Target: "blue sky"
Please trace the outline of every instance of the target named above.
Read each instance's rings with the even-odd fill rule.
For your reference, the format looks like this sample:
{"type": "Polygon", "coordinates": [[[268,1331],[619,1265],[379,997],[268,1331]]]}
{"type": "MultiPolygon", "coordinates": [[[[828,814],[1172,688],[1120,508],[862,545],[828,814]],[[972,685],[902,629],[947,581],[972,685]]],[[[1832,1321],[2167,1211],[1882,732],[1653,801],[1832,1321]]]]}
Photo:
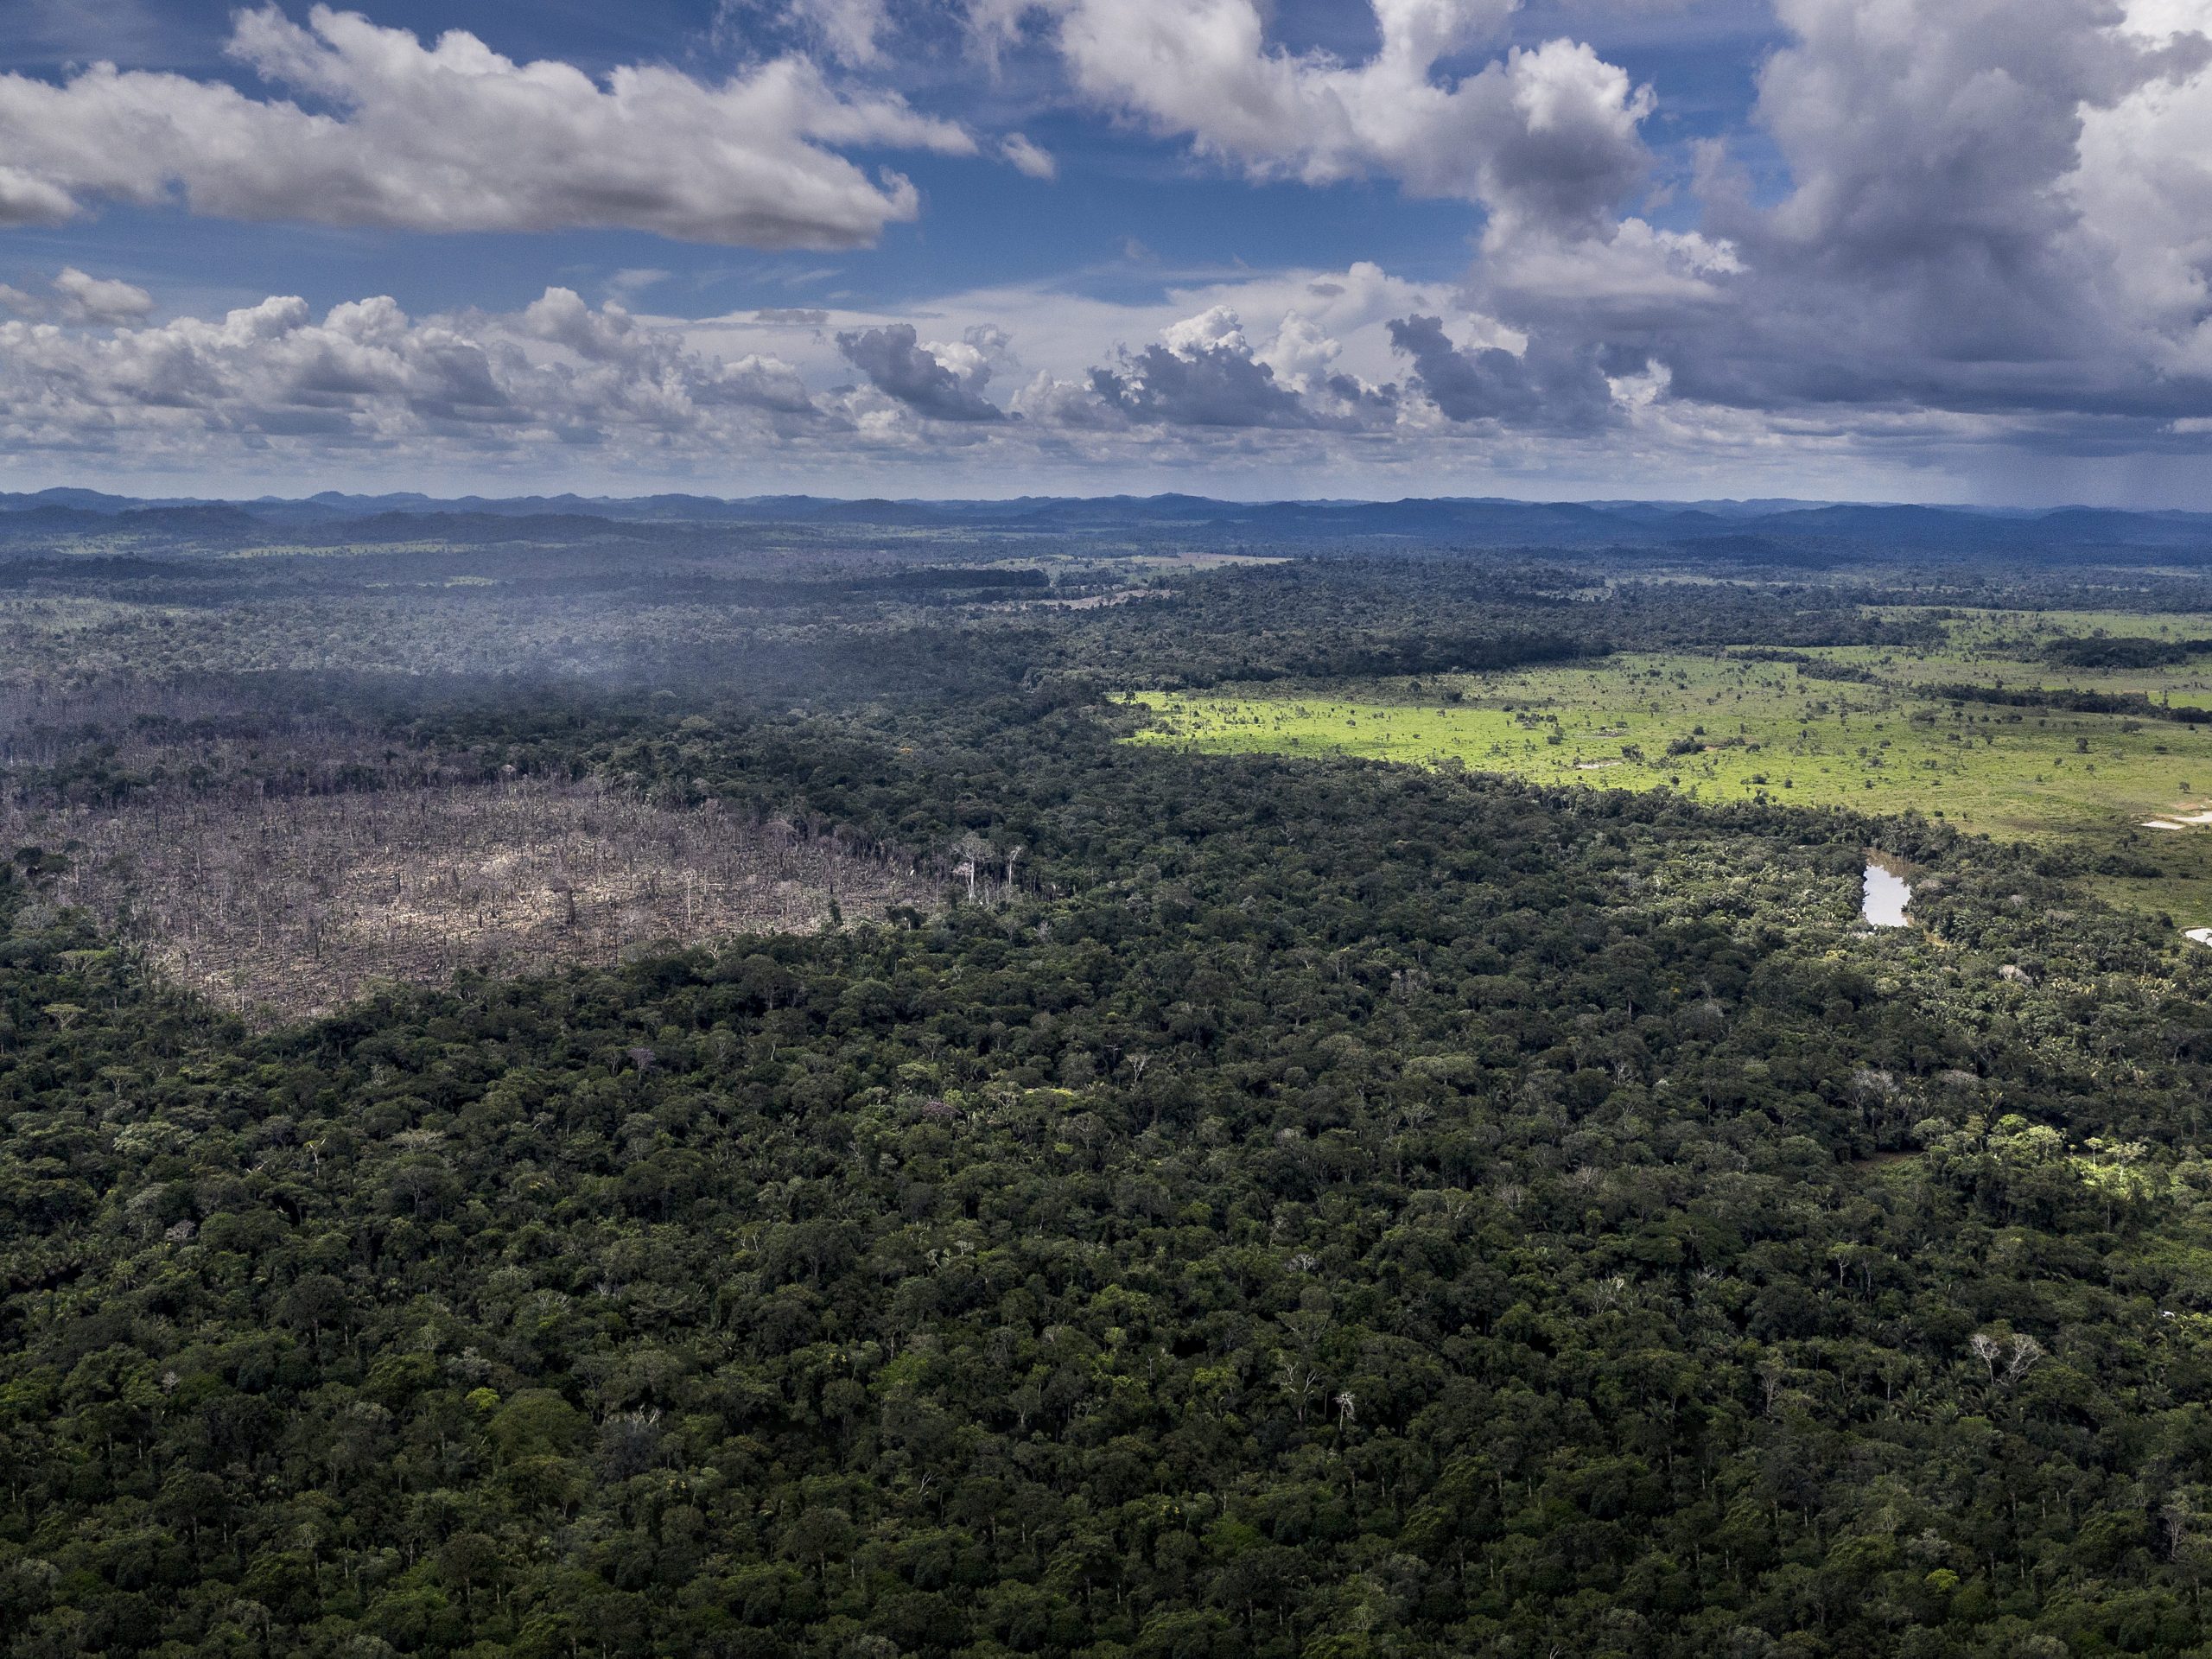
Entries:
{"type": "MultiPolygon", "coordinates": [[[[696,246],[618,229],[510,237],[411,237],[195,220],[173,208],[108,207],[95,219],[11,235],[8,280],[67,264],[225,302],[261,298],[277,286],[320,305],[386,291],[412,309],[527,304],[551,282],[600,285],[623,270],[667,270],[672,276],[655,302],[684,315],[833,299],[883,308],[1002,282],[1073,280],[1103,293],[1159,292],[1170,274],[1252,267],[1336,267],[1370,258],[1395,271],[1446,281],[1466,269],[1481,215],[1467,203],[1407,196],[1389,179],[1356,180],[1325,188],[1262,182],[1192,162],[1187,141],[1150,135],[1068,100],[1044,52],[1011,54],[998,77],[979,73],[952,19],[938,16],[903,37],[928,54],[918,66],[887,65],[883,75],[920,106],[989,129],[1023,130],[1056,156],[1061,176],[1047,184],[985,160],[882,155],[920,185],[926,207],[921,221],[889,227],[878,245],[826,257],[696,246]],[[1132,262],[1123,251],[1133,240],[1153,256],[1132,262]]],[[[602,74],[623,64],[662,60],[705,76],[731,73],[760,51],[807,45],[806,35],[766,6],[721,22],[713,3],[408,3],[370,8],[375,21],[429,37],[459,28],[513,60],[556,58],[602,74]]],[[[1596,6],[1525,6],[1505,38],[1532,43],[1567,33],[1587,40],[1662,94],[1661,145],[1679,173],[1692,140],[1746,128],[1757,61],[1778,33],[1765,6],[1716,7],[1689,27],[1679,10],[1618,16],[1596,6]]],[[[0,67],[58,79],[73,64],[106,57],[126,67],[182,71],[253,89],[257,78],[223,55],[233,6],[102,3],[29,4],[39,25],[0,51],[0,67]]],[[[1276,10],[1273,37],[1287,48],[1367,56],[1376,47],[1374,16],[1361,5],[1300,0],[1276,10]]]]}
{"type": "Polygon", "coordinates": [[[1168,487],[1230,494],[1811,495],[2211,505],[2212,310],[2206,302],[2212,0],[734,0],[603,5],[396,0],[352,14],[145,0],[8,0],[0,73],[0,486],[67,482],[213,493],[342,486],[952,494],[1168,487]]]}

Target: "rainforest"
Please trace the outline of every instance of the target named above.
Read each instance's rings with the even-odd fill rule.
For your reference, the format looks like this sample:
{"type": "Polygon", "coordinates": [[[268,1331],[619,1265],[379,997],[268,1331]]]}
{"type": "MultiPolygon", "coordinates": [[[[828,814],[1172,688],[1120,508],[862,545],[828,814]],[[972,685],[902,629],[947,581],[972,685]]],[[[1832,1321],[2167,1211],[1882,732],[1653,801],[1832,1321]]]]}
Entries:
{"type": "Polygon", "coordinates": [[[1464,535],[1288,536],[1238,521],[917,524],[914,513],[732,521],[435,510],[346,517],[16,505],[0,512],[0,1641],[9,1656],[1232,1659],[1891,1655],[1935,1659],[2212,1651],[2212,553],[2182,546],[2014,549],[1996,529],[1909,548],[1878,535],[1640,545],[1486,544],[1464,535]],[[1910,883],[1903,925],[1870,928],[1860,906],[1870,854],[1910,883]]]}

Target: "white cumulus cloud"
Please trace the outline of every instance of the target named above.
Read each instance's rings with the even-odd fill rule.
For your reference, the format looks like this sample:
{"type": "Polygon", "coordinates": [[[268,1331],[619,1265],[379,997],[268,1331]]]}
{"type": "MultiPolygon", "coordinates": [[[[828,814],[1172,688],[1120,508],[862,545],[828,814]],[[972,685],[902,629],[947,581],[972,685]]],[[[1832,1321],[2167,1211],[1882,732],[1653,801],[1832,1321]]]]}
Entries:
{"type": "Polygon", "coordinates": [[[1001,153],[1009,164],[1026,175],[1038,180],[1049,181],[1057,176],[1058,166],[1055,157],[1020,132],[1007,134],[1001,142],[1001,153]]]}
{"type": "Polygon", "coordinates": [[[970,22],[987,40],[1005,41],[1033,14],[1042,15],[1075,87],[1094,104],[1139,118],[1160,133],[1188,137],[1198,150],[1265,177],[1289,177],[1319,185],[1361,176],[1389,176],[1420,194],[1476,200],[1512,222],[1572,228],[1595,222],[1637,186],[1649,162],[1638,128],[1653,106],[1651,94],[1587,47],[1563,39],[1511,50],[1475,73],[1452,82],[1438,73],[1439,60],[1492,35],[1513,10],[1512,0],[1372,0],[1380,46],[1372,59],[1351,65],[1320,53],[1295,54],[1269,41],[1259,0],[976,0],[970,22]]]}
{"type": "Polygon", "coordinates": [[[105,329],[22,320],[0,323],[0,447],[14,452],[109,452],[220,467],[280,445],[308,455],[383,454],[397,462],[424,452],[613,444],[645,451],[675,442],[695,451],[760,445],[781,432],[835,425],[789,365],[765,355],[725,357],[690,350],[678,334],[641,327],[618,304],[592,308],[571,290],[553,289],[518,315],[467,313],[416,319],[384,296],[335,305],[319,316],[299,297],[275,296],[213,320],[190,318],[105,329]]]}
{"type": "Polygon", "coordinates": [[[94,277],[74,267],[66,267],[51,280],[48,294],[37,294],[0,283],[0,308],[27,318],[58,317],[65,321],[97,324],[134,321],[150,314],[155,305],[148,291],[127,282],[94,277]]]}
{"type": "Polygon", "coordinates": [[[179,195],[196,213],[248,219],[289,219],[429,231],[523,231],[618,226],[694,241],[771,248],[854,246],[872,241],[887,222],[915,217],[918,194],[900,175],[867,173],[835,148],[863,144],[972,154],[975,142],[958,125],[918,114],[893,93],[840,92],[803,57],[780,57],[716,85],[658,66],[619,67],[601,82],[563,61],[514,62],[458,29],[426,46],[411,33],[317,5],[302,27],[272,6],[237,14],[228,51],[267,82],[309,100],[251,97],[222,82],[93,64],[59,85],[16,73],[0,79],[0,223],[52,222],[105,199],[152,204],[179,195]]]}

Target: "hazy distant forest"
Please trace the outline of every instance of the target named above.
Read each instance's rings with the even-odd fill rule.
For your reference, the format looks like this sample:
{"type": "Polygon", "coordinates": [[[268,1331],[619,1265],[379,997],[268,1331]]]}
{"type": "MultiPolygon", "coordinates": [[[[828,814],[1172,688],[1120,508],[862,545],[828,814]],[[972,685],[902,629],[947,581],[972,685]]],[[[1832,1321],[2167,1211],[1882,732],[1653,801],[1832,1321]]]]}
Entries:
{"type": "Polygon", "coordinates": [[[0,1640],[10,1656],[1236,1659],[2212,1654],[2212,589],[2205,550],[1819,537],[1537,546],[1266,526],[704,523],[424,513],[286,526],[226,510],[22,511],[0,513],[0,1640]],[[1861,920],[1869,850],[1909,874],[1907,925],[1861,920]]]}

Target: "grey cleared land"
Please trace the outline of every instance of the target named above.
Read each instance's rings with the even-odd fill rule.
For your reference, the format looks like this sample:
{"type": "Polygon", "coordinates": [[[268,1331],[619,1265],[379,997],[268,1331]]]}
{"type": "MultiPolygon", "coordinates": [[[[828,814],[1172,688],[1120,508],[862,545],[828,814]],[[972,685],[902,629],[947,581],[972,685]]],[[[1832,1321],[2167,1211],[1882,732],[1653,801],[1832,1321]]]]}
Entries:
{"type": "Polygon", "coordinates": [[[715,806],[671,810],[601,785],[519,779],[475,785],[391,789],[245,802],[219,797],[120,810],[0,810],[11,844],[76,845],[53,897],[111,918],[177,980],[260,1018],[307,1015],[343,1004],[378,980],[440,982],[463,967],[507,974],[613,963],[629,951],[747,933],[814,931],[837,912],[847,921],[880,918],[892,905],[927,906],[936,895],[932,880],[894,855],[851,849],[838,834],[812,835],[779,819],[756,826],[715,806]]]}

